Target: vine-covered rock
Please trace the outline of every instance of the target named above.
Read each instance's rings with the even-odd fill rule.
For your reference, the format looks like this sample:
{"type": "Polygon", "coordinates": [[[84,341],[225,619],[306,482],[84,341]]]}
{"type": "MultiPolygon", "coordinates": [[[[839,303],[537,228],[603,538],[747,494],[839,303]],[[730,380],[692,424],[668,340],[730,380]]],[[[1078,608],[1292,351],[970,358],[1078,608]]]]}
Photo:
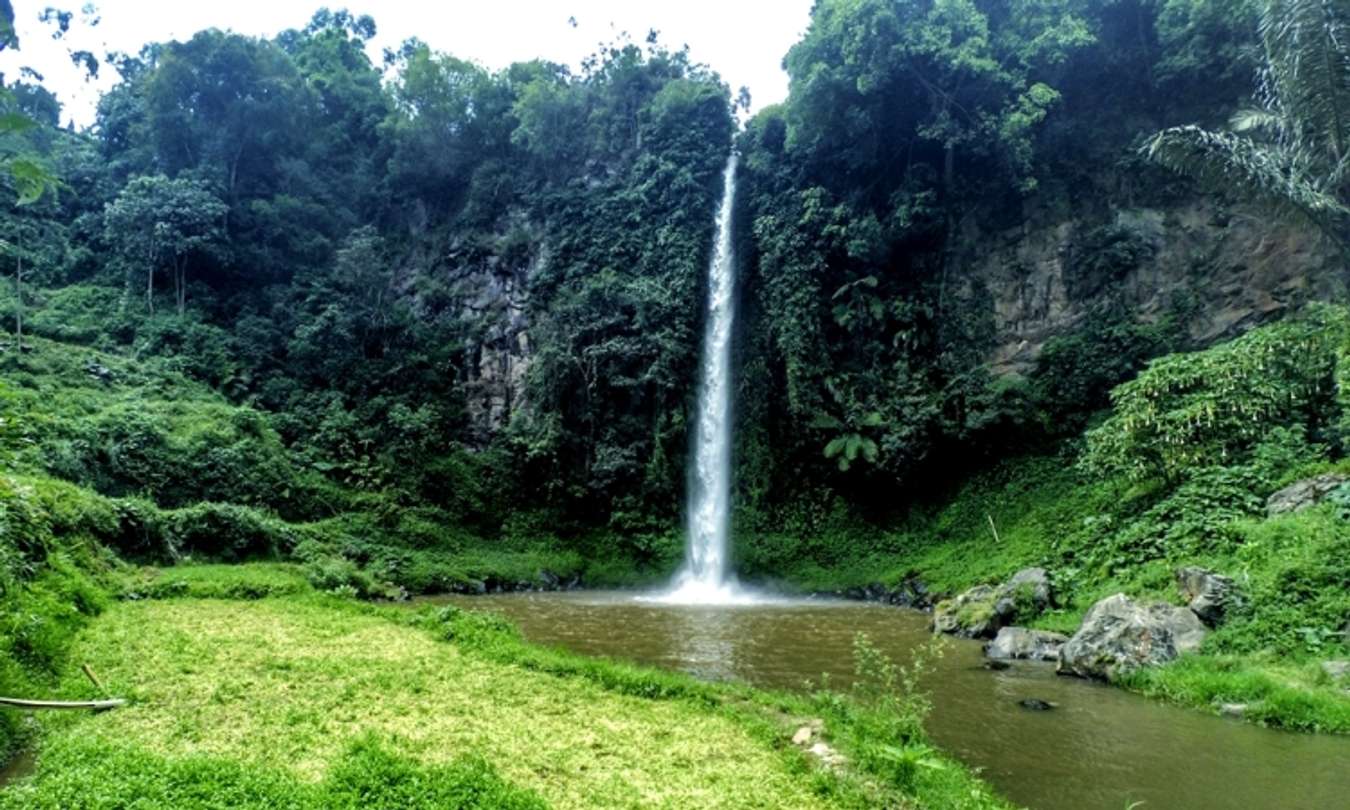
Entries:
{"type": "Polygon", "coordinates": [[[952,599],[939,602],[934,611],[934,631],[971,638],[991,638],[1002,628],[1021,618],[1032,618],[1050,606],[1051,591],[1048,573],[1042,568],[1029,568],[1018,572],[1005,583],[999,586],[982,585],[972,588],[952,599]]]}

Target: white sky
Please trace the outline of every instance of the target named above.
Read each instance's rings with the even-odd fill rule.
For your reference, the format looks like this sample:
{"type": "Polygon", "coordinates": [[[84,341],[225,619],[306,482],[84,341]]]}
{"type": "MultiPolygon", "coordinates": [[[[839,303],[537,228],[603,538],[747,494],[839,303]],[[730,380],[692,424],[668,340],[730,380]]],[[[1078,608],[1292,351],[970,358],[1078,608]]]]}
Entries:
{"type": "Polygon", "coordinates": [[[13,0],[22,51],[0,51],[0,69],[9,81],[18,78],[18,67],[29,65],[45,76],[47,86],[63,102],[63,122],[72,118],[79,127],[92,123],[96,97],[116,80],[116,72],[105,64],[97,82],[89,83],[69,61],[69,49],[85,49],[101,57],[107,51],[137,52],[145,42],[188,39],[195,32],[212,26],[250,35],[271,36],[284,29],[302,27],[318,7],[325,6],[373,16],[379,29],[370,54],[378,66],[382,49],[416,35],[432,47],[495,69],[537,57],[575,66],[599,44],[626,30],[639,42],[654,27],[668,48],[689,44],[692,58],[715,68],[734,91],[743,84],[751,89],[755,110],[786,98],[787,78],[780,67],[784,54],[806,29],[812,0],[442,0],[226,0],[103,0],[95,3],[102,23],[93,28],[76,22],[64,43],[51,40],[52,27],[38,22],[38,14],[49,5],[76,11],[85,0],[13,0]],[[578,20],[576,29],[568,24],[569,16],[578,20]]]}

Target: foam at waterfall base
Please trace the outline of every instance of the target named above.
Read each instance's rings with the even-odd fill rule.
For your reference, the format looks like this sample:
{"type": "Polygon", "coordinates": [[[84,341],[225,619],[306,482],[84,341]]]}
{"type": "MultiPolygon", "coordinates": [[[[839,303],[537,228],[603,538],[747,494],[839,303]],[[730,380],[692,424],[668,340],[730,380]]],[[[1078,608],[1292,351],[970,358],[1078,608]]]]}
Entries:
{"type": "Polygon", "coordinates": [[[660,604],[691,606],[719,606],[762,605],[782,601],[762,593],[742,586],[734,580],[711,581],[686,575],[677,579],[672,588],[636,597],[638,601],[660,604]]]}

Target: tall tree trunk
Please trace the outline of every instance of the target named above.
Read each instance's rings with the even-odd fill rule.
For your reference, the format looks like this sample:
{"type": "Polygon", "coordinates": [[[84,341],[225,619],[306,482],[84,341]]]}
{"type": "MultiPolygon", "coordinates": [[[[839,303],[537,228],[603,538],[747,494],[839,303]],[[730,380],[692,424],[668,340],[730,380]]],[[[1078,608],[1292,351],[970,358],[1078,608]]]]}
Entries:
{"type": "Polygon", "coordinates": [[[147,263],[146,301],[148,314],[153,316],[154,312],[154,305],[153,298],[154,288],[153,286],[155,267],[153,259],[147,263]]]}
{"type": "Polygon", "coordinates": [[[177,312],[180,318],[185,314],[186,288],[186,256],[175,257],[175,299],[177,312]]]}
{"type": "Polygon", "coordinates": [[[21,354],[23,346],[23,276],[22,245],[21,236],[17,240],[15,284],[16,301],[15,316],[16,352],[21,354]]]}

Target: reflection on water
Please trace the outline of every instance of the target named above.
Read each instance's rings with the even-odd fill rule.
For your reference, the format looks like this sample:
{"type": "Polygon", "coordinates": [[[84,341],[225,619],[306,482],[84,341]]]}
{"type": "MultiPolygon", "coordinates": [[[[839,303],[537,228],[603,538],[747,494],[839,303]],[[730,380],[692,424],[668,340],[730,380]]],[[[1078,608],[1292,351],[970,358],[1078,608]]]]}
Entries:
{"type": "MultiPolygon", "coordinates": [[[[1054,675],[1049,664],[1018,664],[1001,673],[984,670],[978,643],[953,641],[928,683],[935,705],[928,726],[937,743],[975,768],[1013,800],[1036,810],[1122,810],[1131,802],[1143,802],[1140,810],[1330,810],[1350,807],[1350,739],[1281,733],[1155,703],[1117,689],[1054,675]],[[1056,703],[1054,712],[1030,712],[1016,704],[1027,697],[1056,703]]],[[[631,594],[553,593],[453,598],[463,606],[498,611],[516,621],[530,640],[687,672],[710,680],[741,680],[765,687],[796,689],[827,674],[839,686],[852,679],[852,645],[855,632],[866,632],[878,647],[900,661],[928,637],[928,617],[910,611],[858,603],[802,602],[707,608],[636,602],[631,594]]]]}

